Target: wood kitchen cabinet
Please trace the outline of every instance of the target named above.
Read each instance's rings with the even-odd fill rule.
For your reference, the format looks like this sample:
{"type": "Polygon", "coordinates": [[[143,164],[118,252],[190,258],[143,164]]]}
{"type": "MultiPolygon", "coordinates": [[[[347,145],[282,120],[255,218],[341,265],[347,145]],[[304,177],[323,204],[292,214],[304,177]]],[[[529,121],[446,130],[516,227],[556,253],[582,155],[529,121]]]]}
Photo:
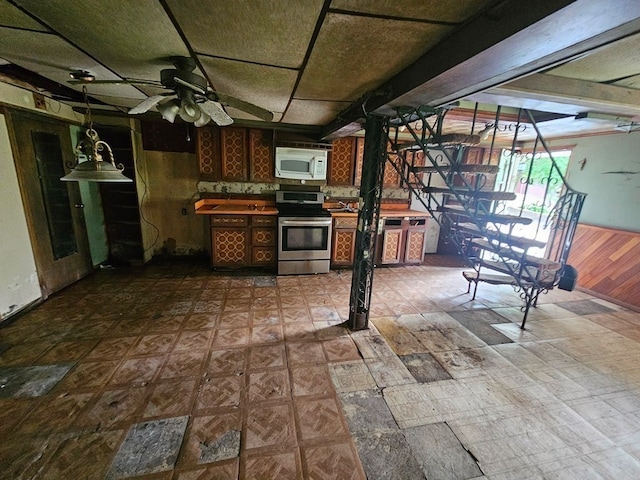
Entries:
{"type": "Polygon", "coordinates": [[[277,217],[273,215],[211,215],[210,219],[211,231],[211,257],[212,267],[229,268],[271,266],[276,265],[276,227],[277,217]]]}
{"type": "Polygon", "coordinates": [[[210,217],[211,231],[211,258],[213,267],[241,267],[250,265],[249,249],[250,245],[249,215],[213,215],[210,217]]]}
{"type": "Polygon", "coordinates": [[[379,264],[409,264],[422,263],[424,258],[425,250],[426,230],[428,217],[389,217],[382,219],[383,224],[377,257],[379,264]]]}
{"type": "Polygon", "coordinates": [[[200,176],[204,180],[218,180],[234,182],[242,181],[261,182],[273,182],[275,169],[273,131],[264,129],[250,129],[239,127],[224,127],[206,126],[197,129],[197,152],[200,176]]]}
{"type": "Polygon", "coordinates": [[[276,234],[277,216],[269,216],[255,215],[251,217],[251,266],[275,266],[277,261],[276,250],[276,234]]]}
{"type": "Polygon", "coordinates": [[[340,216],[333,218],[331,263],[332,267],[352,267],[355,256],[355,246],[357,223],[357,216],[340,216]]]}
{"type": "MultiPolygon", "coordinates": [[[[362,176],[364,152],[364,138],[358,136],[355,140],[355,165],[354,186],[360,186],[362,176]]],[[[383,188],[398,188],[400,185],[400,177],[394,168],[387,163],[385,167],[383,179],[383,188]]]]}
{"type": "Polygon", "coordinates": [[[348,186],[353,185],[354,181],[355,158],[356,148],[356,141],[355,137],[344,137],[333,141],[332,148],[327,178],[327,184],[331,186],[348,186]]]}

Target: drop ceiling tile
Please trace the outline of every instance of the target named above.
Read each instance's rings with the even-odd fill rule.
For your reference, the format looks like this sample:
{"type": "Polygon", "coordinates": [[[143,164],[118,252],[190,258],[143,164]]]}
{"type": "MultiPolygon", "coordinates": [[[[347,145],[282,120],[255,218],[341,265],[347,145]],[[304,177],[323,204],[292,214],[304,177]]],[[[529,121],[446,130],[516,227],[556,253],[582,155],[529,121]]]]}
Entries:
{"type": "Polygon", "coordinates": [[[13,5],[5,1],[0,1],[0,25],[10,27],[21,29],[26,29],[34,31],[48,31],[48,28],[30,17],[13,5]]]}
{"type": "Polygon", "coordinates": [[[159,80],[159,70],[172,66],[167,57],[178,55],[189,56],[188,50],[160,3],[156,0],[138,0],[134,1],[108,0],[86,2],[74,0],[58,0],[54,2],[34,2],[30,0],[18,0],[17,3],[104,65],[123,77],[159,80]],[[72,17],[77,21],[68,21],[72,17]]]}
{"type": "Polygon", "coordinates": [[[337,14],[328,14],[321,29],[295,95],[299,99],[312,99],[330,101],[353,101],[366,92],[375,88],[413,62],[451,31],[453,27],[441,25],[337,14]]]}
{"type": "MultiPolygon", "coordinates": [[[[5,59],[19,66],[35,72],[47,78],[80,91],[82,90],[81,85],[69,85],[69,72],[77,69],[84,68],[94,73],[98,78],[111,79],[116,79],[112,72],[106,69],[89,57],[56,35],[47,33],[42,33],[4,28],[0,28],[0,57],[5,59]]],[[[144,98],[144,94],[130,85],[93,85],[88,86],[89,94],[111,95],[115,97],[134,98],[144,98]]]]}
{"type": "Polygon", "coordinates": [[[639,75],[635,75],[624,79],[613,83],[613,85],[620,86],[622,86],[635,89],[640,89],[640,73],[639,75]]]}
{"type": "Polygon", "coordinates": [[[192,47],[197,53],[270,65],[297,68],[301,66],[323,4],[323,0],[271,1],[260,1],[245,0],[206,2],[199,0],[168,0],[169,6],[192,47]]]}
{"type": "Polygon", "coordinates": [[[391,0],[382,1],[378,0],[332,0],[331,9],[339,9],[371,14],[406,18],[447,22],[461,22],[474,15],[491,4],[498,3],[494,0],[458,0],[454,1],[428,0],[395,1],[391,0]]]}
{"type": "Polygon", "coordinates": [[[200,56],[199,59],[215,90],[235,97],[241,100],[249,102],[274,112],[284,112],[291,96],[298,72],[293,70],[246,63],[229,60],[200,56]]]}
{"type": "Polygon", "coordinates": [[[349,106],[349,102],[336,102],[305,100],[301,100],[293,99],[284,116],[282,121],[286,123],[309,125],[325,125],[335,118],[337,114],[349,106]]]}
{"type": "Polygon", "coordinates": [[[550,70],[546,73],[554,75],[597,82],[611,81],[633,75],[640,74],[640,34],[636,34],[595,50],[577,59],[550,70]]]}

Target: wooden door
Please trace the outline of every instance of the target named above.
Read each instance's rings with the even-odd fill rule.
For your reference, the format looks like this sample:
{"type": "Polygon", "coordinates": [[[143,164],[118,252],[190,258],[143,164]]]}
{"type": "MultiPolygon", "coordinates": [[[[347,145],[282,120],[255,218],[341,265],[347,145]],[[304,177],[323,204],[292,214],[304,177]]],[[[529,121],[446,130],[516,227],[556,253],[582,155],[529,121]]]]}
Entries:
{"type": "Polygon", "coordinates": [[[40,284],[44,298],[90,273],[92,265],[79,188],[77,182],[63,182],[59,179],[66,174],[65,163],[74,159],[71,143],[69,127],[64,124],[33,116],[11,112],[12,142],[19,181],[40,284]]]}

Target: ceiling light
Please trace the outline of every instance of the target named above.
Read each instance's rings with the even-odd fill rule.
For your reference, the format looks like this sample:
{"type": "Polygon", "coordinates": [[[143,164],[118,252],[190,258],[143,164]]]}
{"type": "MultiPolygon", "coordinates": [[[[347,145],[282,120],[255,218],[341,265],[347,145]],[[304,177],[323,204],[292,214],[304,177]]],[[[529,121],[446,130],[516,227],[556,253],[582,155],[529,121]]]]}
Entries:
{"type": "Polygon", "coordinates": [[[121,163],[116,165],[114,156],[111,148],[107,143],[99,139],[97,132],[93,128],[89,104],[86,92],[86,87],[83,86],[83,92],[87,108],[86,117],[86,122],[88,125],[86,132],[86,138],[80,141],[75,151],[75,162],[67,162],[67,166],[71,168],[71,172],[59,180],[65,181],[113,182],[131,182],[133,180],[123,175],[124,166],[121,163]],[[109,155],[109,161],[103,160],[102,152],[106,150],[109,155]]]}
{"type": "Polygon", "coordinates": [[[194,126],[197,127],[201,127],[209,123],[211,119],[211,118],[207,113],[203,112],[199,119],[194,122],[194,126]]]}
{"type": "Polygon", "coordinates": [[[196,103],[194,97],[193,92],[186,90],[182,97],[180,101],[180,108],[177,114],[186,122],[195,122],[201,118],[203,112],[196,103]]]}
{"type": "Polygon", "coordinates": [[[70,77],[75,80],[78,80],[87,82],[91,82],[95,80],[95,76],[89,72],[85,70],[77,70],[69,73],[70,77]]]}
{"type": "Polygon", "coordinates": [[[490,123],[486,123],[484,128],[477,133],[481,140],[486,140],[489,136],[491,132],[494,128],[494,124],[490,123]]]}
{"type": "Polygon", "coordinates": [[[176,117],[181,107],[178,99],[172,99],[161,103],[157,105],[157,109],[161,114],[163,118],[171,123],[174,123],[176,117]]]}

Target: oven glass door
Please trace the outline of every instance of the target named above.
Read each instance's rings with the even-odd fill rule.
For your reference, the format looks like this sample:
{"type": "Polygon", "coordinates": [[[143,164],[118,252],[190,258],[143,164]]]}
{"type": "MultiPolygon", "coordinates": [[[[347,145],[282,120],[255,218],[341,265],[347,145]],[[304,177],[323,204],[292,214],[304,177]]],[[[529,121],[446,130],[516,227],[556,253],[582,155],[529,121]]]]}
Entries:
{"type": "Polygon", "coordinates": [[[330,259],[331,219],[329,218],[280,217],[278,222],[280,227],[279,230],[279,249],[278,256],[279,260],[296,260],[319,259],[330,259]]]}

